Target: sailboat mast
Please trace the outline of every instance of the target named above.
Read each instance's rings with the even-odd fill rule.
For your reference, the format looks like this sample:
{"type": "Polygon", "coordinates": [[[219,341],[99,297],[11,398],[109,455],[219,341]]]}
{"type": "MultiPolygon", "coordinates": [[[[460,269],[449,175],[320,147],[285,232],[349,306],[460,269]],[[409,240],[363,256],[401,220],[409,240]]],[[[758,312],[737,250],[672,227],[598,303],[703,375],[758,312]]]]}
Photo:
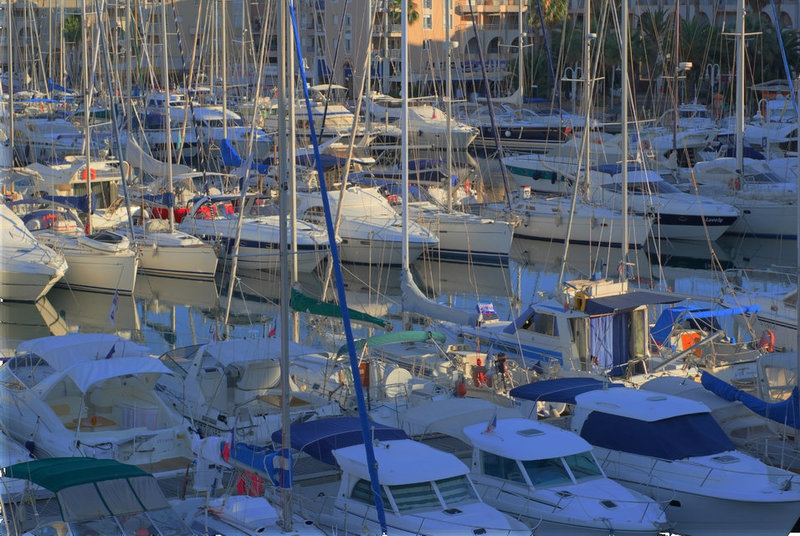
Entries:
{"type": "Polygon", "coordinates": [[[523,25],[523,1],[518,1],[518,40],[519,44],[518,59],[518,76],[519,104],[520,108],[524,103],[524,45],[525,37],[523,25]]]}
{"type": "Polygon", "coordinates": [[[744,149],[743,140],[745,109],[745,91],[744,80],[745,72],[744,57],[745,35],[745,0],[737,0],[736,29],[736,55],[735,59],[736,71],[736,111],[735,115],[737,171],[741,172],[743,165],[743,151],[744,149]]]}
{"type": "MultiPolygon", "coordinates": [[[[93,231],[91,217],[92,211],[91,192],[90,144],[91,140],[89,126],[90,87],[89,84],[89,61],[88,42],[89,38],[88,19],[86,5],[86,0],[82,0],[81,5],[82,12],[83,67],[82,72],[83,76],[84,96],[84,112],[83,116],[84,124],[84,145],[86,165],[85,168],[85,178],[87,190],[87,199],[88,203],[86,232],[90,235],[93,231]]],[[[13,14],[9,11],[9,18],[13,14]]]]}
{"type": "MultiPolygon", "coordinates": [[[[621,0],[621,74],[622,86],[621,109],[622,161],[622,198],[623,228],[622,251],[621,259],[622,265],[619,276],[621,281],[627,280],[627,271],[629,240],[628,203],[628,148],[629,144],[628,133],[629,90],[628,79],[628,50],[629,46],[628,35],[628,25],[629,15],[628,0],[621,0]]],[[[589,129],[587,124],[584,129],[589,129]]]]}
{"type": "Polygon", "coordinates": [[[408,215],[408,117],[408,101],[409,97],[408,76],[408,47],[407,0],[401,0],[401,95],[402,99],[401,130],[401,155],[402,185],[401,189],[402,195],[402,268],[404,272],[409,272],[408,215]]]}
{"type": "MultiPolygon", "coordinates": [[[[288,237],[287,217],[288,213],[288,186],[291,171],[290,160],[294,160],[294,155],[290,154],[286,113],[287,97],[287,75],[291,76],[291,72],[287,72],[287,60],[293,52],[291,40],[287,39],[287,27],[290,23],[288,9],[288,0],[279,0],[277,14],[279,55],[278,76],[278,117],[279,169],[280,185],[279,192],[281,291],[280,303],[281,365],[281,382],[282,404],[281,408],[282,430],[282,457],[291,447],[290,427],[291,423],[289,397],[289,298],[290,294],[289,283],[289,260],[287,255],[288,237]]],[[[291,487],[283,485],[281,489],[282,529],[287,532],[292,530],[293,507],[292,502],[291,487]]]]}
{"type": "Polygon", "coordinates": [[[14,48],[13,50],[15,24],[13,13],[13,0],[8,0],[6,11],[7,15],[8,41],[7,47],[8,53],[8,79],[9,95],[7,112],[9,120],[8,122],[9,128],[9,143],[11,154],[11,163],[12,167],[15,157],[15,134],[14,101],[13,97],[14,91],[14,70],[13,66],[14,48]]]}
{"type": "Polygon", "coordinates": [[[222,71],[222,97],[223,119],[223,138],[227,140],[228,138],[227,113],[227,56],[227,24],[226,16],[227,10],[226,8],[227,0],[220,0],[221,4],[221,21],[222,59],[221,69],[222,71]]]}
{"type": "MultiPolygon", "coordinates": [[[[167,150],[168,160],[167,158],[168,187],[170,195],[174,193],[173,182],[172,159],[172,142],[170,101],[168,44],[167,23],[166,0],[162,0],[161,5],[161,15],[163,43],[162,45],[163,63],[163,79],[165,98],[165,123],[166,141],[165,145],[167,150]]],[[[168,211],[169,227],[170,233],[174,233],[175,225],[174,202],[169,204],[168,211]]]]}
{"type": "Polygon", "coordinates": [[[680,20],[680,1],[676,0],[675,4],[674,23],[675,32],[674,36],[673,57],[674,70],[673,75],[673,144],[672,149],[677,159],[677,132],[679,117],[679,100],[678,96],[679,74],[680,73],[679,62],[680,20]]]}
{"type": "Polygon", "coordinates": [[[446,62],[446,86],[445,90],[446,100],[446,128],[447,134],[446,159],[448,192],[447,199],[447,207],[449,213],[453,210],[452,182],[452,142],[451,127],[452,95],[452,76],[451,67],[452,49],[450,20],[451,6],[451,0],[445,0],[446,62]]]}

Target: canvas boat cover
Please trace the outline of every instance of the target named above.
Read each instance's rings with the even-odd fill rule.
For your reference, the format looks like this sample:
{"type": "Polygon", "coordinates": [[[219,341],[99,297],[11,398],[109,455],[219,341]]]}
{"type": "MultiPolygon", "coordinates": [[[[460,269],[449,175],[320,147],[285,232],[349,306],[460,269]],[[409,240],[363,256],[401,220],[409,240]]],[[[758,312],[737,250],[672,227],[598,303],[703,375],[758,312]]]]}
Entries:
{"type": "Polygon", "coordinates": [[[576,403],[575,396],[590,391],[601,389],[623,387],[623,385],[600,380],[589,377],[575,377],[573,378],[561,378],[537,381],[514,388],[509,393],[512,397],[535,401],[559,402],[572,404],[576,403]]]}
{"type": "MultiPolygon", "coordinates": [[[[291,446],[297,450],[305,452],[316,459],[331,465],[338,465],[332,453],[333,450],[363,443],[363,435],[359,418],[343,417],[337,417],[310,421],[294,424],[290,427],[291,441],[291,446]]],[[[405,431],[370,421],[370,433],[373,439],[381,441],[404,439],[408,438],[405,431]]],[[[282,438],[282,429],[272,433],[272,439],[274,443],[281,444],[282,438]]]]}

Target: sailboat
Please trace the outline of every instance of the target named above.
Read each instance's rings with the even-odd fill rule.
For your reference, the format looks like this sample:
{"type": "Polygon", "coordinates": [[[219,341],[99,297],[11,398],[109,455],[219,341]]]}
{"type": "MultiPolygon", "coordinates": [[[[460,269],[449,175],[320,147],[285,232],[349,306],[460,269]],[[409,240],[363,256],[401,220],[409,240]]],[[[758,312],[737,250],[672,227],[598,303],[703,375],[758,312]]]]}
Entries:
{"type": "MultiPolygon", "coordinates": [[[[173,150],[172,143],[166,143],[165,148],[167,179],[167,188],[168,221],[157,220],[143,221],[138,227],[131,226],[125,231],[129,238],[140,246],[141,256],[139,268],[144,273],[192,278],[212,278],[216,272],[217,262],[216,252],[211,245],[196,237],[175,228],[173,170],[173,150]]],[[[172,136],[171,124],[172,108],[169,75],[169,54],[163,54],[163,82],[165,96],[163,100],[164,130],[168,139],[172,136]]],[[[163,41],[167,43],[166,18],[166,6],[162,3],[161,10],[163,41]]],[[[116,114],[116,108],[111,112],[116,114]]]]}

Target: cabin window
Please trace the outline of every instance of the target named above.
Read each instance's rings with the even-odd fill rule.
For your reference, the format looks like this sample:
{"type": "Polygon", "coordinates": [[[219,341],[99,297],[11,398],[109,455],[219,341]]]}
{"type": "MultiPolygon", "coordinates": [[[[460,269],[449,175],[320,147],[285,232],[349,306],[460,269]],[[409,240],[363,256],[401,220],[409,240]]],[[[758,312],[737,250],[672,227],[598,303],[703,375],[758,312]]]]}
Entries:
{"type": "Polygon", "coordinates": [[[435,491],[431,482],[421,482],[409,484],[389,486],[390,491],[396,505],[400,513],[404,513],[416,510],[440,510],[442,506],[441,502],[435,491]]]}
{"type": "MultiPolygon", "coordinates": [[[[353,488],[351,494],[351,498],[363,503],[374,505],[374,495],[369,481],[364,479],[359,479],[353,488]]],[[[393,509],[384,490],[383,487],[381,492],[383,505],[385,509],[389,510],[393,509]]]]}
{"type": "Polygon", "coordinates": [[[523,329],[549,336],[558,336],[558,331],[556,323],[556,318],[552,315],[536,312],[522,325],[523,329]]]}
{"type": "Polygon", "coordinates": [[[532,484],[536,487],[542,487],[560,485],[572,483],[572,479],[568,473],[561,458],[550,458],[552,459],[530,460],[522,461],[522,464],[528,474],[532,484]]]}
{"type": "Polygon", "coordinates": [[[525,477],[522,476],[522,471],[519,467],[519,463],[515,460],[487,452],[481,451],[481,466],[483,469],[483,474],[515,482],[525,483],[525,477]]]}
{"type": "Polygon", "coordinates": [[[475,502],[477,499],[474,489],[466,475],[462,475],[435,481],[437,487],[446,507],[450,507],[467,502],[475,502]]]}
{"type": "Polygon", "coordinates": [[[576,481],[578,482],[603,476],[602,471],[589,451],[577,454],[568,456],[564,458],[576,481]]]}

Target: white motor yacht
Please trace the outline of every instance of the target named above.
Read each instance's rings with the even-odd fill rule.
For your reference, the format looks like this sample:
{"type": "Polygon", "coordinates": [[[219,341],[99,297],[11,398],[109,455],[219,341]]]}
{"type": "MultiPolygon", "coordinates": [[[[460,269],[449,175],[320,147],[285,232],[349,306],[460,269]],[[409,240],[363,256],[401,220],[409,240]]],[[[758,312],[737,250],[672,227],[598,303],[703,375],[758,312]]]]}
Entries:
{"type": "Polygon", "coordinates": [[[496,419],[492,421],[467,426],[463,431],[473,448],[471,476],[480,495],[489,504],[525,522],[534,529],[536,534],[557,536],[656,535],[667,529],[667,520],[661,507],[649,497],[623,487],[606,476],[592,453],[591,445],[575,434],[548,424],[522,418],[496,419]]]}
{"type": "Polygon", "coordinates": [[[66,273],[68,266],[63,255],[40,243],[27,229],[21,219],[3,203],[0,207],[0,232],[2,236],[0,243],[0,297],[4,300],[34,302],[46,294],[66,273]]]}
{"type": "MultiPolygon", "coordinates": [[[[392,534],[409,535],[427,534],[446,535],[483,534],[489,536],[528,536],[532,533],[523,523],[501,513],[481,500],[470,479],[468,468],[455,456],[411,440],[400,430],[372,423],[371,430],[386,522],[392,534]]],[[[307,519],[314,519],[324,526],[346,535],[379,534],[381,529],[374,501],[361,430],[357,418],[332,418],[296,424],[291,427],[292,446],[327,464],[337,466],[338,478],[315,478],[302,470],[303,460],[299,459],[294,469],[295,493],[295,510],[307,519]]],[[[280,443],[281,433],[275,433],[272,440],[280,443]]],[[[314,466],[318,472],[320,465],[317,461],[314,466]]]]}
{"type": "Polygon", "coordinates": [[[19,344],[17,354],[0,367],[0,398],[4,408],[4,425],[12,438],[28,444],[37,458],[68,456],[85,456],[115,460],[141,466],[158,473],[185,470],[191,452],[189,428],[182,418],[155,395],[154,388],[159,376],[172,373],[162,362],[148,355],[147,349],[113,335],[99,334],[72,334],[30,340],[19,344]]]}
{"type": "MultiPolygon", "coordinates": [[[[280,265],[280,218],[275,200],[264,196],[246,196],[238,255],[238,266],[244,269],[259,270],[278,270],[280,265]]],[[[227,261],[234,252],[239,222],[238,212],[241,197],[237,195],[202,196],[194,204],[187,215],[177,228],[209,243],[218,245],[218,255],[220,260],[227,261]]],[[[296,255],[299,272],[311,272],[328,254],[330,249],[327,234],[312,223],[298,220],[295,225],[297,234],[297,250],[296,255]]]]}
{"type": "Polygon", "coordinates": [[[69,267],[60,283],[74,289],[110,292],[117,292],[121,294],[131,294],[134,288],[139,260],[137,252],[132,248],[130,240],[125,235],[109,230],[102,230],[86,236],[82,223],[73,212],[47,203],[45,208],[37,208],[22,216],[22,221],[34,236],[38,240],[64,255],[69,267]]]}
{"type": "Polygon", "coordinates": [[[739,452],[714,419],[708,407],[696,401],[651,391],[609,386],[596,380],[567,378],[534,383],[515,389],[511,394],[528,400],[567,402],[574,404],[569,427],[594,446],[594,454],[608,476],[624,485],[651,497],[663,506],[675,533],[697,536],[726,535],[757,536],[786,536],[796,524],[800,510],[800,487],[797,475],[788,471],[768,466],[756,459],[739,452]],[[585,381],[585,386],[575,385],[576,380],[585,381]]]}
{"type": "Polygon", "coordinates": [[[159,535],[166,536],[193,536],[207,533],[191,530],[171,507],[154,476],[138,467],[111,460],[88,457],[60,457],[19,463],[2,468],[2,477],[22,480],[29,486],[38,490],[46,490],[47,496],[38,501],[31,492],[4,497],[4,501],[8,499],[14,513],[12,534],[36,535],[43,534],[63,534],[87,536],[159,535]]]}
{"type": "MultiPolygon", "coordinates": [[[[736,222],[741,212],[735,207],[710,197],[682,192],[655,172],[632,164],[629,168],[627,180],[628,201],[630,209],[634,214],[654,217],[652,236],[659,238],[695,240],[716,240],[736,222]]],[[[550,194],[566,195],[572,190],[580,165],[574,159],[559,159],[511,157],[504,160],[516,181],[523,186],[529,186],[535,191],[550,194]]],[[[616,210],[622,210],[622,168],[617,163],[591,166],[587,182],[584,172],[580,172],[581,188],[586,189],[586,200],[616,210]]],[[[537,155],[523,155],[529,157],[537,155]]]]}
{"type": "Polygon", "coordinates": [[[692,193],[696,190],[699,194],[736,207],[742,214],[728,229],[728,233],[750,237],[795,239],[797,235],[797,180],[793,177],[780,178],[765,161],[747,158],[742,161],[743,169],[739,170],[739,165],[735,157],[724,157],[696,163],[689,179],[679,186],[692,193]]]}
{"type": "MultiPolygon", "coordinates": [[[[402,263],[402,218],[379,191],[377,187],[364,188],[357,186],[350,186],[344,191],[338,235],[341,240],[339,254],[341,261],[361,264],[398,265],[402,263]]],[[[319,191],[297,191],[297,212],[300,218],[317,225],[325,225],[324,207],[319,191]]],[[[420,256],[425,248],[438,248],[439,240],[435,234],[417,223],[409,220],[408,229],[408,261],[412,262],[420,256]]],[[[328,190],[328,199],[332,217],[336,217],[342,192],[338,190],[328,190]]]]}

